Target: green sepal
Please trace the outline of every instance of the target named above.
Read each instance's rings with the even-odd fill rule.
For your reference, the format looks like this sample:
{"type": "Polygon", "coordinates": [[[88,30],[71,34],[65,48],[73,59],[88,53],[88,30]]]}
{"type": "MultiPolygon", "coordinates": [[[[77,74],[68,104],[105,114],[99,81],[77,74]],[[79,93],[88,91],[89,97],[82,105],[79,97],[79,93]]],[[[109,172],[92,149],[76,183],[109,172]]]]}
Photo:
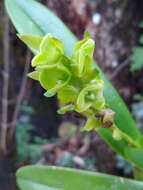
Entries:
{"type": "Polygon", "coordinates": [[[75,44],[73,52],[73,59],[78,68],[78,75],[81,76],[89,70],[90,70],[91,67],[93,54],[94,48],[95,43],[94,42],[92,39],[84,39],[80,41],[75,44]]]}
{"type": "Polygon", "coordinates": [[[33,58],[31,63],[32,67],[38,66],[41,65],[51,64],[51,61],[49,62],[50,59],[48,55],[47,56],[47,52],[43,53],[40,53],[38,54],[33,58]]]}
{"type": "Polygon", "coordinates": [[[95,84],[96,85],[98,81],[100,81],[103,83],[102,79],[101,81],[101,77],[99,70],[97,68],[93,68],[89,70],[86,70],[86,72],[82,78],[85,83],[95,84]]]}
{"type": "Polygon", "coordinates": [[[64,47],[63,43],[54,37],[50,34],[46,34],[48,35],[45,35],[40,45],[40,52],[47,52],[52,50],[54,53],[56,49],[57,50],[62,54],[64,53],[64,47]]]}
{"type": "Polygon", "coordinates": [[[39,82],[39,72],[38,71],[34,71],[29,73],[28,72],[27,76],[32,79],[34,80],[38,80],[39,82]]]}
{"type": "Polygon", "coordinates": [[[42,36],[32,35],[23,35],[17,34],[17,35],[21,41],[22,41],[30,48],[35,52],[33,53],[37,53],[35,54],[39,53],[40,49],[40,44],[43,38],[42,36]]]}
{"type": "Polygon", "coordinates": [[[48,98],[51,97],[55,96],[56,92],[57,91],[51,90],[50,90],[46,92],[45,91],[44,96],[48,98]]]}
{"type": "Polygon", "coordinates": [[[69,104],[69,105],[64,106],[57,110],[59,111],[56,111],[60,114],[64,114],[69,111],[73,111],[75,107],[73,104],[69,104]]]}
{"type": "Polygon", "coordinates": [[[57,62],[61,55],[63,55],[64,51],[64,47],[62,43],[57,39],[52,36],[51,34],[47,34],[42,40],[40,46],[40,53],[34,57],[32,61],[32,65],[33,67],[39,65],[51,64],[55,64],[57,62]]]}

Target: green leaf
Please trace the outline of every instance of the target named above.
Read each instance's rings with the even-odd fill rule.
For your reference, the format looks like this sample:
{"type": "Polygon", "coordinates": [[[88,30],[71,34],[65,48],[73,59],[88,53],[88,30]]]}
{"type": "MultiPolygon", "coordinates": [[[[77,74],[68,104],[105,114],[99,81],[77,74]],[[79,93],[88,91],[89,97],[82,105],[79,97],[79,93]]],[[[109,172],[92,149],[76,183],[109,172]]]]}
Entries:
{"type": "Polygon", "coordinates": [[[124,149],[125,153],[125,155],[126,157],[140,168],[143,169],[143,149],[139,149],[130,147],[128,147],[124,149]]]}
{"type": "MultiPolygon", "coordinates": [[[[17,30],[20,34],[27,34],[38,35],[42,36],[48,33],[50,33],[54,36],[59,39],[64,43],[65,49],[67,55],[71,54],[73,48],[77,40],[76,38],[67,28],[60,20],[59,18],[55,16],[52,12],[42,5],[37,2],[33,0],[5,0],[7,11],[11,19],[17,30]]],[[[117,126],[121,131],[134,140],[138,139],[140,136],[139,130],[137,129],[133,120],[126,106],[123,101],[109,81],[107,79],[104,74],[100,71],[102,75],[102,77],[105,83],[104,94],[107,103],[112,110],[116,113],[115,118],[115,122],[117,126]]],[[[115,149],[115,148],[114,144],[109,142],[111,142],[108,135],[112,136],[110,130],[108,133],[104,133],[102,130],[99,134],[103,135],[105,140],[111,144],[112,148],[115,149]]],[[[116,145],[116,151],[120,153],[120,144],[117,140],[116,145]]],[[[94,66],[99,69],[97,65],[94,66]]]]}
{"type": "Polygon", "coordinates": [[[24,167],[20,169],[17,173],[17,181],[19,186],[21,190],[143,190],[143,182],[135,181],[136,180],[131,180],[120,177],[116,177],[111,175],[103,174],[95,172],[91,172],[79,170],[62,168],[58,167],[57,167],[35,166],[27,166],[29,167],[24,167]]]}
{"type": "Polygon", "coordinates": [[[76,38],[68,29],[58,17],[56,16],[49,10],[47,8],[36,1],[32,0],[5,0],[5,4],[9,15],[18,32],[21,34],[28,34],[44,36],[48,33],[50,33],[57,38],[64,42],[65,48],[65,52],[66,50],[67,54],[71,53],[72,49],[70,48],[74,46],[74,45],[77,40],[76,38]]]}
{"type": "Polygon", "coordinates": [[[128,147],[128,143],[124,140],[122,139],[118,140],[118,141],[113,138],[112,133],[108,128],[100,128],[98,129],[97,130],[98,134],[104,139],[107,144],[111,146],[114,151],[117,152],[124,157],[125,157],[124,148],[127,147],[128,147]]]}

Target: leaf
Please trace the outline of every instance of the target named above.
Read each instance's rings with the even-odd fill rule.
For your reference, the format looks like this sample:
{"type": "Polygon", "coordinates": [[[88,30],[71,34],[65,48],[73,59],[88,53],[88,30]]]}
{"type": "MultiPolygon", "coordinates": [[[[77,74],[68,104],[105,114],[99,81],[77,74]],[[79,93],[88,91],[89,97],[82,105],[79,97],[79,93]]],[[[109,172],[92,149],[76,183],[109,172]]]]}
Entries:
{"type": "Polygon", "coordinates": [[[49,10],[47,8],[36,1],[32,0],[5,0],[5,5],[7,9],[7,11],[11,19],[17,30],[20,34],[28,34],[44,36],[45,34],[50,33],[57,38],[64,42],[66,53],[68,54],[72,52],[71,46],[72,48],[77,40],[76,38],[68,29],[58,17],[56,16],[49,10]]]}
{"type": "Polygon", "coordinates": [[[125,155],[124,148],[127,147],[128,147],[128,143],[124,140],[123,139],[119,140],[118,141],[113,138],[111,131],[107,128],[101,128],[97,129],[98,134],[104,139],[107,144],[111,146],[114,151],[117,152],[124,157],[125,157],[125,155]]]}
{"type": "Polygon", "coordinates": [[[120,177],[116,177],[111,175],[103,174],[96,172],[91,172],[79,170],[62,168],[58,167],[36,166],[28,166],[20,169],[17,173],[17,181],[19,186],[21,190],[143,190],[143,182],[135,181],[136,180],[131,180],[120,177]]]}
{"type": "MultiPolygon", "coordinates": [[[[59,18],[55,16],[52,12],[37,2],[33,0],[5,0],[5,4],[9,15],[18,32],[21,34],[27,34],[38,35],[42,36],[48,33],[50,33],[57,38],[61,40],[64,44],[67,55],[71,54],[73,48],[75,43],[77,40],[76,38],[67,28],[60,20],[59,18]]],[[[121,131],[134,140],[138,139],[140,137],[140,133],[138,129],[137,129],[133,120],[126,106],[123,101],[109,81],[107,79],[104,74],[100,71],[102,75],[103,79],[105,83],[104,94],[107,103],[112,110],[116,113],[115,118],[115,122],[117,126],[121,131]]],[[[109,137],[108,139],[108,135],[112,136],[110,130],[108,133],[104,133],[104,138],[108,143],[109,137]]],[[[120,148],[116,145],[116,152],[120,152],[120,148]]],[[[110,143],[113,149],[114,148],[115,148],[113,143],[110,143]]],[[[99,69],[97,65],[94,66],[99,69]]],[[[117,145],[120,142],[116,142],[117,145]]],[[[102,131],[100,133],[102,136],[102,131]]]]}
{"type": "Polygon", "coordinates": [[[128,147],[124,149],[125,153],[125,156],[129,158],[129,160],[136,164],[138,167],[143,169],[143,149],[139,149],[130,147],[128,147]]]}

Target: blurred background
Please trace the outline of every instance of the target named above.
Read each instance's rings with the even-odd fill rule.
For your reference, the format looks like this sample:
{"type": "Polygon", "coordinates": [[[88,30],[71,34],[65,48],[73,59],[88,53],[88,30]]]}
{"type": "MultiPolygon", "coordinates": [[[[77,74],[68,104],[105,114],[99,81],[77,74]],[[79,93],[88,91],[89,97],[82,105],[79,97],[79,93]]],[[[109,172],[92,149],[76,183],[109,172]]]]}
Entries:
{"type": "MultiPolygon", "coordinates": [[[[27,78],[26,74],[31,70],[30,63],[32,55],[23,43],[17,38],[15,30],[7,16],[3,1],[0,1],[0,96],[0,190],[16,190],[15,179],[15,172],[19,167],[29,164],[37,164],[54,165],[78,168],[129,177],[132,177],[132,165],[111,150],[95,132],[84,133],[79,130],[85,120],[75,113],[68,113],[63,116],[57,115],[58,102],[56,98],[52,98],[48,99],[43,96],[43,91],[37,82],[27,78]]],[[[122,0],[42,0],[40,1],[56,13],[62,20],[75,34],[80,40],[86,30],[90,32],[96,43],[95,59],[102,69],[107,75],[125,101],[133,115],[138,127],[143,130],[143,42],[143,1],[139,0],[134,1],[128,0],[120,1],[122,0]]]]}

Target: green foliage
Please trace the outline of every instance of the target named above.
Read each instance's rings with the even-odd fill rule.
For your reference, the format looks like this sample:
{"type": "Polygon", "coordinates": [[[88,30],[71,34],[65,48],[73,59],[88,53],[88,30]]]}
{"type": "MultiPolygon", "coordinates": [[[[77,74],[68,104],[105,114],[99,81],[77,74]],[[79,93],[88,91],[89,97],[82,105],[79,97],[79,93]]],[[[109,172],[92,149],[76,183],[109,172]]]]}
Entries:
{"type": "MultiPolygon", "coordinates": [[[[132,72],[140,70],[143,66],[143,34],[142,34],[139,41],[140,42],[140,46],[133,48],[132,61],[131,67],[131,71],[134,71],[132,72]]],[[[143,23],[141,23],[140,27],[143,28],[143,23]]]]}
{"type": "Polygon", "coordinates": [[[17,181],[21,189],[22,190],[61,190],[59,189],[66,190],[97,190],[143,190],[143,183],[135,181],[109,175],[92,172],[78,170],[53,167],[39,166],[29,166],[20,169],[17,174],[17,181]]]}

